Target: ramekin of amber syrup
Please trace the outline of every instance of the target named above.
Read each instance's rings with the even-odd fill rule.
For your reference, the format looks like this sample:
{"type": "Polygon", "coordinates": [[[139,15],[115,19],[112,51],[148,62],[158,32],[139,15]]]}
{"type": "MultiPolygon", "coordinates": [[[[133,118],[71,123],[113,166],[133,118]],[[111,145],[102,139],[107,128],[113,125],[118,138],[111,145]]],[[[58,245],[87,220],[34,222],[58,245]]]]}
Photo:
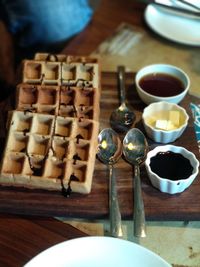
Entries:
{"type": "Polygon", "coordinates": [[[154,65],[149,65],[142,68],[136,73],[135,80],[136,89],[139,96],[144,103],[148,104],[161,101],[164,101],[177,104],[184,98],[188,91],[190,86],[190,80],[187,74],[181,69],[173,65],[165,64],[152,64],[154,65]]]}

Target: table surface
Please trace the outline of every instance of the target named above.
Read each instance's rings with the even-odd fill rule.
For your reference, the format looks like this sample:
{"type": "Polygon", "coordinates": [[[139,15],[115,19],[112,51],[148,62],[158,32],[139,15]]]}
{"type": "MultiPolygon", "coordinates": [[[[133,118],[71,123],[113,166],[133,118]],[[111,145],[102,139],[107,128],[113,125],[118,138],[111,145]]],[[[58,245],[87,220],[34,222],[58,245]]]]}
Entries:
{"type": "Polygon", "coordinates": [[[75,238],[83,237],[87,235],[79,230],[68,224],[64,223],[52,218],[33,217],[29,217],[6,215],[0,215],[0,266],[5,267],[21,267],[39,253],[44,250],[52,246],[61,242],[75,238]]]}
{"type": "MultiPolygon", "coordinates": [[[[29,202],[29,206],[22,206],[21,193],[24,194],[25,190],[23,189],[19,192],[13,192],[14,199],[9,199],[10,193],[6,191],[8,189],[2,189],[0,195],[0,211],[2,214],[0,218],[0,265],[11,267],[21,266],[38,253],[47,248],[57,243],[73,238],[86,235],[70,226],[48,217],[27,217],[15,215],[6,215],[6,212],[29,214],[29,208],[34,205],[29,202]],[[7,198],[10,204],[8,206],[4,205],[7,198]],[[14,207],[11,212],[11,206],[14,207]],[[2,198],[4,204],[2,205],[2,198]]],[[[147,27],[144,22],[143,17],[144,4],[130,0],[126,0],[126,4],[121,0],[110,1],[106,0],[102,0],[100,5],[92,21],[85,30],[69,42],[63,52],[67,54],[87,55],[96,49],[98,45],[113,33],[117,26],[122,22],[126,22],[146,29],[147,27]]],[[[171,197],[162,195],[159,204],[154,205],[157,201],[158,193],[155,188],[151,198],[151,203],[147,203],[146,198],[148,194],[150,186],[144,180],[143,191],[147,209],[149,208],[148,215],[149,219],[155,218],[154,215],[156,209],[161,210],[165,220],[168,215],[162,203],[169,202],[172,210],[172,219],[176,217],[177,207],[173,206],[176,201],[183,209],[182,199],[179,195],[171,197]]],[[[131,216],[132,210],[131,179],[132,169],[126,164],[127,172],[127,177],[129,176],[128,184],[130,189],[129,195],[126,200],[121,201],[121,197],[124,193],[124,185],[126,179],[119,183],[120,201],[123,208],[123,216],[131,216]]],[[[197,200],[195,194],[199,182],[195,182],[190,189],[182,195],[185,199],[189,196],[188,203],[199,203],[200,199],[197,200]]],[[[79,197],[78,200],[75,195],[70,201],[72,210],[84,200],[85,198],[90,205],[90,209],[94,209],[91,199],[91,195],[79,197]]],[[[191,211],[194,218],[199,219],[200,212],[188,206],[182,212],[181,217],[190,219],[191,211]]],[[[108,205],[107,198],[100,202],[103,210],[99,216],[97,208],[95,217],[106,217],[108,214],[108,205]]],[[[62,197],[55,192],[55,198],[51,200],[42,212],[31,213],[34,215],[44,215],[45,211],[49,214],[49,207],[54,204],[54,201],[62,197]]],[[[97,184],[99,192],[107,196],[107,189],[105,189],[105,178],[101,179],[101,174],[97,184]]],[[[43,192],[38,192],[38,201],[41,200],[45,203],[48,198],[48,193],[45,199],[43,197],[43,192]]],[[[106,171],[105,166],[98,164],[98,171],[106,176],[106,171]]],[[[194,138],[193,126],[188,127],[189,134],[194,138]]],[[[82,207],[82,213],[88,216],[88,207],[82,207]]],[[[58,209],[58,213],[66,207],[62,204],[58,209]]],[[[117,100],[110,107],[117,106],[117,100]]],[[[5,101],[4,107],[4,111],[8,109],[5,101]]],[[[67,215],[72,216],[71,212],[67,211],[67,215]]],[[[190,148],[190,139],[187,144],[190,148]]],[[[100,196],[96,195],[97,202],[100,196]]],[[[105,93],[104,100],[107,100],[105,93]]],[[[194,151],[197,153],[197,146],[194,151]]],[[[30,191],[30,198],[33,199],[30,191]]],[[[200,193],[197,197],[200,198],[200,193]]],[[[108,103],[104,105],[109,105],[109,101],[108,103]]]]}
{"type": "Polygon", "coordinates": [[[147,28],[143,18],[143,12],[146,5],[140,1],[126,0],[126,4],[121,0],[110,1],[106,0],[101,0],[100,5],[94,15],[93,19],[86,29],[73,39],[65,48],[63,52],[67,54],[78,55],[88,55],[96,49],[99,45],[101,43],[113,33],[120,24],[124,22],[129,23],[133,25],[142,27],[147,28]]]}

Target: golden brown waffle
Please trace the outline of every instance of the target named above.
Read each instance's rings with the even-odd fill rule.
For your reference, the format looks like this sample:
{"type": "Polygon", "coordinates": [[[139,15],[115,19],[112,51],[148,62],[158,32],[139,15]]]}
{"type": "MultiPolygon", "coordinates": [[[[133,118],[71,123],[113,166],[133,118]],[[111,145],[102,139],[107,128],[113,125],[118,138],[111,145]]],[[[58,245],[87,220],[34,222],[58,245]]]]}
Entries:
{"type": "Polygon", "coordinates": [[[34,60],[25,60],[22,67],[23,69],[23,83],[33,84],[56,85],[65,85],[79,87],[87,87],[100,88],[99,79],[99,66],[98,62],[87,57],[79,57],[65,56],[65,62],[62,55],[54,55],[47,57],[46,54],[37,54],[34,60]]]}
{"type": "Polygon", "coordinates": [[[29,188],[37,188],[51,190],[61,190],[64,194],[68,195],[71,191],[85,194],[91,192],[92,179],[96,155],[97,141],[97,137],[99,129],[99,115],[100,89],[99,66],[97,59],[81,57],[76,57],[61,55],[35,54],[35,60],[25,60],[23,63],[23,82],[17,86],[16,109],[10,116],[8,124],[9,129],[8,136],[1,164],[0,183],[4,185],[23,186],[29,188]]]}
{"type": "Polygon", "coordinates": [[[98,123],[92,120],[56,116],[29,112],[13,111],[10,122],[10,126],[6,148],[3,159],[1,171],[1,183],[6,184],[49,189],[62,189],[62,183],[66,190],[70,185],[73,192],[89,193],[91,187],[93,168],[94,170],[95,149],[97,142],[96,134],[98,131],[98,123]]]}
{"type": "Polygon", "coordinates": [[[99,91],[91,87],[83,87],[61,86],[31,85],[23,83],[25,84],[19,84],[17,88],[17,110],[28,110],[33,112],[64,116],[92,119],[98,122],[99,116],[99,91]]]}

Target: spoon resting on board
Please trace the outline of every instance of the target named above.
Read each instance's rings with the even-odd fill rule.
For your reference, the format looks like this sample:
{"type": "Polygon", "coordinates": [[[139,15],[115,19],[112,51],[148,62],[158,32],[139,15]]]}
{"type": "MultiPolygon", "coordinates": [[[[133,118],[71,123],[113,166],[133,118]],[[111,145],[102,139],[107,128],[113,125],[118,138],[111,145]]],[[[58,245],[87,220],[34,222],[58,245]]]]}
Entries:
{"type": "Polygon", "coordinates": [[[114,164],[118,161],[121,156],[122,152],[122,144],[120,139],[116,132],[112,129],[110,128],[106,128],[99,133],[98,138],[98,146],[97,155],[100,161],[109,166],[109,202],[110,224],[110,231],[112,236],[115,237],[122,237],[123,235],[122,230],[121,219],[121,215],[119,207],[117,192],[116,183],[116,179],[114,171],[114,164]]]}
{"type": "Polygon", "coordinates": [[[120,106],[111,113],[110,120],[110,124],[112,128],[118,132],[124,133],[128,131],[132,125],[135,120],[136,117],[132,109],[127,107],[125,99],[125,67],[123,66],[118,66],[117,74],[118,76],[118,81],[120,101],[120,106]]]}
{"type": "Polygon", "coordinates": [[[145,237],[146,235],[145,216],[144,205],[143,201],[141,188],[140,171],[140,164],[144,162],[148,149],[148,144],[146,139],[142,132],[139,129],[135,128],[131,128],[133,129],[129,130],[124,138],[123,143],[123,153],[127,161],[132,165],[134,165],[134,235],[137,237],[145,237]]]}

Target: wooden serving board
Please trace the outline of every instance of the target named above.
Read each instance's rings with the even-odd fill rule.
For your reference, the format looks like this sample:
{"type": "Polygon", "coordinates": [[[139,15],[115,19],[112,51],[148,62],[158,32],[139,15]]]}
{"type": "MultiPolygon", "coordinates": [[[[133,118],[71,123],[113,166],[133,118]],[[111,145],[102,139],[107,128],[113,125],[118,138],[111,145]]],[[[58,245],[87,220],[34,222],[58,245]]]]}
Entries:
{"type": "MultiPolygon", "coordinates": [[[[63,197],[60,192],[40,190],[29,190],[24,188],[6,187],[0,186],[0,212],[5,213],[29,215],[56,216],[87,218],[99,219],[108,218],[109,214],[108,201],[108,170],[106,166],[101,163],[96,158],[96,162],[91,194],[85,195],[73,193],[69,198],[63,197]]],[[[146,216],[147,220],[200,220],[200,174],[195,180],[191,186],[187,190],[180,194],[171,195],[161,192],[152,186],[147,176],[144,164],[141,168],[142,189],[146,216]]],[[[132,181],[133,171],[131,167],[122,157],[115,166],[121,212],[124,219],[132,218],[133,210],[133,198],[132,181]]],[[[102,85],[101,108],[100,129],[109,127],[109,118],[112,111],[119,105],[118,98],[117,81],[115,73],[102,73],[102,85]]],[[[180,138],[172,144],[183,146],[193,152],[199,160],[199,152],[194,130],[192,115],[189,106],[189,102],[197,103],[198,99],[188,95],[180,105],[186,108],[190,117],[189,124],[186,130],[180,138]]],[[[134,85],[134,74],[130,73],[126,75],[127,101],[134,109],[136,113],[136,118],[135,127],[139,128],[145,133],[141,120],[142,112],[145,106],[138,97],[134,85]]],[[[150,149],[157,145],[148,139],[150,149]]],[[[5,103],[1,105],[5,111],[9,107],[5,103]]],[[[1,130],[5,128],[2,124],[1,130]]]]}

